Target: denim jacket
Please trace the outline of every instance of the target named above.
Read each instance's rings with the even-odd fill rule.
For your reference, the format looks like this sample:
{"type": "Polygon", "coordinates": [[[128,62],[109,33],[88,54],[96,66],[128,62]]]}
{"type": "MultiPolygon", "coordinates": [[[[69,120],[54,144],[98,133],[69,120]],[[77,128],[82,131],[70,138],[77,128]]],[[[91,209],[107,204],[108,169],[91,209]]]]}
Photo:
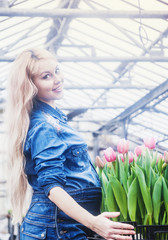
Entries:
{"type": "Polygon", "coordinates": [[[24,147],[24,154],[26,159],[25,170],[28,180],[34,191],[43,192],[48,196],[50,190],[54,187],[58,186],[64,189],[68,192],[84,189],[96,187],[100,188],[101,186],[98,176],[92,163],[89,155],[87,145],[77,131],[76,131],[69,126],[67,122],[67,118],[65,114],[57,108],[55,109],[43,102],[37,101],[30,117],[30,125],[24,147]]]}

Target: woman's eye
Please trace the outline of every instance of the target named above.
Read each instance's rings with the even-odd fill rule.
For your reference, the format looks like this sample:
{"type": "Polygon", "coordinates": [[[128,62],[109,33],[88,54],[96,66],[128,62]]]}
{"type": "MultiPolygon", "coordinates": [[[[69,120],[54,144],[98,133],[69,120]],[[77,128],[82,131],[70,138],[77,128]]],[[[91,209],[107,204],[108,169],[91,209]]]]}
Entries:
{"type": "Polygon", "coordinates": [[[60,68],[58,66],[55,71],[56,74],[59,74],[60,72],[60,68]]]}
{"type": "Polygon", "coordinates": [[[43,79],[48,79],[50,76],[50,74],[45,74],[47,75],[43,76],[43,79]]]}

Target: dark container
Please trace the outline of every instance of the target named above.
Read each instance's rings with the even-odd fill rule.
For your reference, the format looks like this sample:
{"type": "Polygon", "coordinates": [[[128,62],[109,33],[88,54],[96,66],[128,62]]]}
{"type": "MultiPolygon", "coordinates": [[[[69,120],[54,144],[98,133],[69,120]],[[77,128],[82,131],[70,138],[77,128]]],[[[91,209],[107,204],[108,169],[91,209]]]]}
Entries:
{"type": "Polygon", "coordinates": [[[151,240],[168,240],[168,225],[137,225],[136,230],[136,240],[142,240],[140,239],[151,240]]]}
{"type": "MultiPolygon", "coordinates": [[[[133,240],[168,240],[168,225],[139,225],[135,222],[129,222],[129,224],[132,224],[135,228],[136,234],[133,236],[132,237],[133,240]]],[[[88,237],[89,240],[103,240],[105,239],[97,235],[92,236],[94,237],[88,237]]]]}

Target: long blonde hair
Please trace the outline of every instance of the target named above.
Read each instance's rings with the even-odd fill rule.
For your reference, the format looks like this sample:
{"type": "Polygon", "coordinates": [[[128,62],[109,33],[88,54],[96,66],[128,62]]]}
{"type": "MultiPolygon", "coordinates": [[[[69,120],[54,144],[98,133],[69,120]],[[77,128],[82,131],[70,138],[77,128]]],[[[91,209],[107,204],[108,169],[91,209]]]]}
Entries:
{"type": "Polygon", "coordinates": [[[13,223],[21,222],[24,209],[26,192],[27,190],[28,184],[26,176],[24,172],[25,159],[23,149],[30,122],[30,116],[33,106],[33,101],[37,94],[37,89],[33,82],[33,76],[37,73],[38,69],[38,62],[43,59],[54,58],[52,54],[46,50],[42,49],[34,49],[30,50],[27,50],[21,53],[16,59],[13,64],[10,74],[7,89],[8,95],[6,113],[7,124],[8,146],[8,153],[10,176],[10,193],[12,208],[13,219],[13,223]]]}

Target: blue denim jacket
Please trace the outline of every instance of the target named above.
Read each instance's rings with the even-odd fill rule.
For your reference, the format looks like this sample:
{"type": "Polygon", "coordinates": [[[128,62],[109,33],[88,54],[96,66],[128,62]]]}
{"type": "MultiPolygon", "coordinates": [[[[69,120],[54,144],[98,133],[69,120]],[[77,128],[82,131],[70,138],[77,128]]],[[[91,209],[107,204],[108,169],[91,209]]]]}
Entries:
{"type": "Polygon", "coordinates": [[[50,190],[56,186],[60,186],[68,192],[89,188],[96,187],[100,188],[101,186],[98,176],[92,163],[89,155],[87,146],[81,136],[73,129],[68,124],[66,115],[57,108],[55,109],[43,102],[37,101],[31,115],[30,125],[26,140],[24,147],[24,153],[26,158],[25,173],[27,174],[28,180],[34,191],[43,192],[48,196],[50,190]]]}

